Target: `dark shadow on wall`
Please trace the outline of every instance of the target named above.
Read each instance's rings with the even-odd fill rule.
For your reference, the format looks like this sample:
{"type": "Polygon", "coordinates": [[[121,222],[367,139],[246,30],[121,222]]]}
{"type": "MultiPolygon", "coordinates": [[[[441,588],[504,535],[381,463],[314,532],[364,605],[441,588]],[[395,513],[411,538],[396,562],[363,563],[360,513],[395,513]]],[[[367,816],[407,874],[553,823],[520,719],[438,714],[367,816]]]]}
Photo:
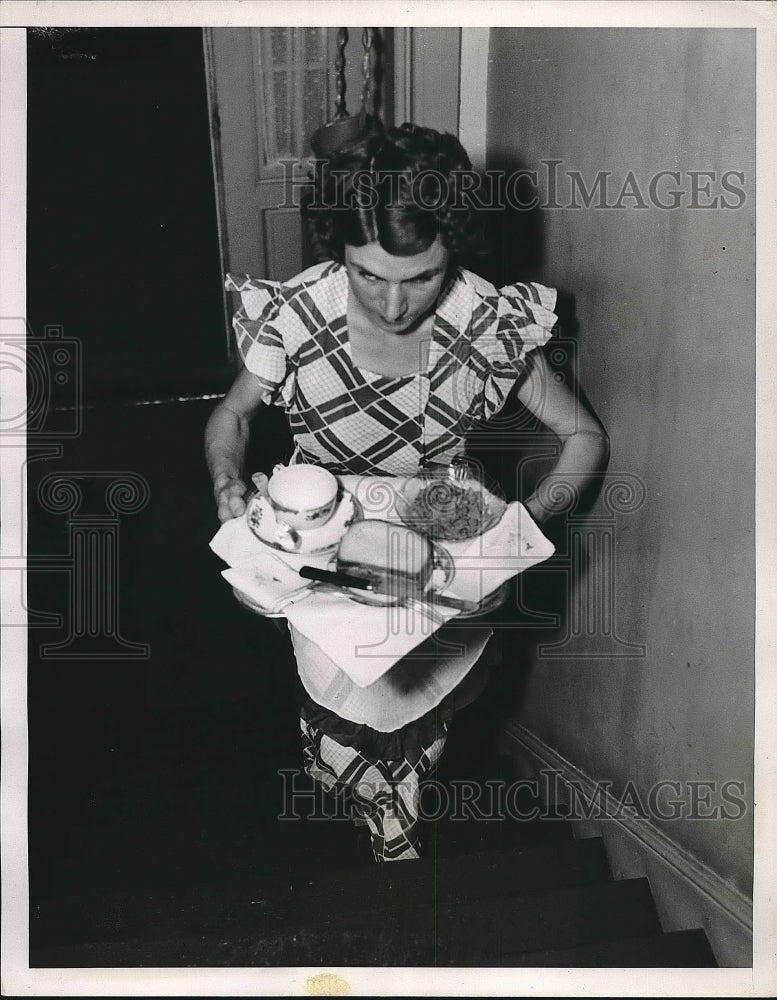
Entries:
{"type": "MultiPolygon", "coordinates": [[[[571,595],[587,573],[593,554],[580,528],[596,502],[604,481],[606,466],[585,490],[578,489],[568,511],[543,524],[543,531],[557,549],[549,560],[514,579],[508,603],[488,617],[500,641],[503,663],[494,672],[486,692],[470,711],[494,735],[509,719],[519,717],[526,687],[540,645],[560,643],[568,634],[571,595]]],[[[546,267],[543,208],[528,165],[518,158],[505,156],[488,164],[489,176],[482,189],[493,198],[494,184],[498,184],[498,210],[482,212],[488,250],[478,258],[471,258],[463,263],[499,288],[517,282],[545,281],[546,267]]],[[[499,486],[508,500],[526,500],[554,465],[562,443],[511,393],[503,409],[491,420],[475,428],[469,437],[468,452],[499,486]]],[[[581,340],[585,338],[577,318],[575,295],[557,287],[557,324],[552,338],[542,350],[555,379],[566,386],[578,397],[581,407],[595,413],[578,377],[581,340]]]]}
{"type": "Polygon", "coordinates": [[[472,201],[480,211],[487,248],[485,254],[466,260],[465,264],[498,287],[517,281],[539,280],[545,263],[543,224],[539,193],[526,163],[518,158],[504,157],[489,163],[486,172],[481,174],[481,184],[472,195],[472,201]]]}

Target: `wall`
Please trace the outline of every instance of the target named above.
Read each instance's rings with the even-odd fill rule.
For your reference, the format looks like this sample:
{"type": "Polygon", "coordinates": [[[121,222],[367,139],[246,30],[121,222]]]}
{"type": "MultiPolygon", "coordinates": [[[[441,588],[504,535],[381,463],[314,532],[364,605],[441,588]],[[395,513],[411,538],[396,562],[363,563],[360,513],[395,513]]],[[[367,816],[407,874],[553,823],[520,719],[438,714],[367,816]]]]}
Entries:
{"type": "MultiPolygon", "coordinates": [[[[611,779],[619,789],[630,779],[643,796],[659,780],[744,781],[748,812],[743,820],[653,822],[664,837],[732,889],[733,896],[750,893],[752,873],[754,380],[754,34],[748,31],[621,29],[499,29],[491,31],[488,120],[488,166],[537,169],[540,196],[549,194],[543,160],[558,159],[558,208],[524,214],[517,227],[540,238],[532,247],[514,245],[514,257],[529,274],[572,295],[580,330],[581,382],[612,438],[611,473],[634,473],[646,486],[646,501],[639,511],[617,516],[616,613],[619,638],[645,646],[645,658],[619,660],[596,656],[596,637],[580,637],[575,660],[534,657],[514,720],[544,745],[594,779],[611,779]],[[660,170],[680,170],[685,206],[692,193],[690,171],[716,171],[709,196],[698,192],[698,205],[721,193],[735,206],[743,198],[722,191],[719,178],[727,170],[745,171],[746,200],[739,207],[663,210],[650,203],[649,180],[660,170]],[[631,169],[647,207],[634,207],[639,198],[623,198],[623,208],[572,208],[567,171],[578,170],[590,188],[600,170],[612,171],[606,201],[614,204],[631,169]]],[[[673,181],[665,178],[656,194],[668,204],[673,181]]]]}

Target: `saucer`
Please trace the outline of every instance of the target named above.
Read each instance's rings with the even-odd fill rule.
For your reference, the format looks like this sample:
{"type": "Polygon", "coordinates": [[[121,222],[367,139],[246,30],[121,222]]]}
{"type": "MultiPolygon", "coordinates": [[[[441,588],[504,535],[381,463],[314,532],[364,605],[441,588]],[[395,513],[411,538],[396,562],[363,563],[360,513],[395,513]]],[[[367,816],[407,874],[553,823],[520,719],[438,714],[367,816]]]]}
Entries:
{"type": "Polygon", "coordinates": [[[350,524],[362,517],[361,507],[355,497],[347,491],[343,491],[333,514],[325,524],[318,527],[298,530],[300,541],[299,546],[292,550],[281,545],[276,538],[279,526],[275,512],[268,499],[263,494],[257,494],[249,501],[246,513],[246,519],[249,527],[253,533],[262,543],[279,552],[311,555],[324,554],[335,550],[340,540],[350,524]]]}

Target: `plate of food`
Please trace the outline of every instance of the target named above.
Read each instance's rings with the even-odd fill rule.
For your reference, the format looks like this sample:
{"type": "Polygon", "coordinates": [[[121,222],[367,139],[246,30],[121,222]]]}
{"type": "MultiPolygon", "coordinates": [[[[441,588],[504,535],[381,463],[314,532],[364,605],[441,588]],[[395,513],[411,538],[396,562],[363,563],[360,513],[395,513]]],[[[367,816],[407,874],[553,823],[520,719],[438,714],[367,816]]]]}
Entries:
{"type": "Polygon", "coordinates": [[[447,550],[421,534],[399,524],[375,519],[359,521],[351,525],[341,540],[332,568],[345,579],[351,578],[355,585],[344,587],[347,596],[360,603],[384,606],[403,603],[408,600],[429,600],[449,586],[455,575],[454,561],[447,550]]]}
{"type": "Polygon", "coordinates": [[[396,511],[403,524],[435,541],[462,541],[477,537],[496,525],[506,510],[506,501],[499,493],[497,485],[467,468],[453,466],[446,470],[424,473],[406,480],[397,493],[396,511]]]}
{"type": "Polygon", "coordinates": [[[456,610],[461,618],[477,617],[495,609],[503,603],[509,591],[505,584],[479,602],[467,600],[445,593],[455,578],[455,563],[448,549],[424,535],[397,523],[373,519],[358,522],[351,526],[343,537],[335,560],[324,571],[307,568],[300,570],[302,575],[339,588],[350,599],[358,603],[384,607],[403,604],[422,605],[432,613],[437,608],[456,610]]]}

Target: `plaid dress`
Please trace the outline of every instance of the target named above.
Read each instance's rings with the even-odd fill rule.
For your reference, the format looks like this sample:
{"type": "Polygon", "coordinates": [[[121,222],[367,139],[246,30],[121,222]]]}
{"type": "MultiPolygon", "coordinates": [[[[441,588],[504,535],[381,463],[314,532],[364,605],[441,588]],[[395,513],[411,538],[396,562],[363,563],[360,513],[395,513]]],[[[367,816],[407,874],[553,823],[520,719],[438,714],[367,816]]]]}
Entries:
{"type": "Polygon", "coordinates": [[[510,285],[500,290],[468,270],[456,268],[443,289],[434,318],[427,369],[414,375],[390,376],[374,373],[353,364],[347,330],[348,277],[344,265],[326,261],[285,282],[265,281],[248,276],[228,275],[225,288],[240,293],[241,304],[233,319],[238,348],[247,369],[254,374],[263,390],[263,401],[285,407],[295,441],[293,461],[321,464],[338,474],[411,475],[427,462],[444,463],[464,451],[467,431],[501,410],[512,386],[526,367],[526,354],[549,339],[555,323],[556,290],[535,283],[510,285]]]}
{"type": "MultiPolygon", "coordinates": [[[[327,261],[285,282],[266,281],[248,276],[228,275],[225,288],[240,294],[241,304],[233,319],[238,348],[247,369],[256,376],[265,403],[284,406],[296,442],[292,462],[320,464],[339,474],[408,476],[428,462],[443,463],[464,452],[468,430],[497,413],[526,366],[526,354],[549,341],[555,322],[556,291],[536,283],[510,285],[501,290],[461,267],[450,276],[437,303],[426,370],[413,375],[387,376],[369,371],[353,363],[347,332],[348,277],[344,266],[327,261]]],[[[446,722],[422,741],[410,727],[388,735],[405,748],[403,757],[380,759],[351,735],[347,746],[332,738],[343,729],[342,720],[322,709],[316,726],[301,718],[305,771],[332,792],[347,790],[357,805],[358,820],[367,824],[377,862],[419,858],[419,806],[421,782],[433,771],[444,749],[446,722]],[[332,717],[331,735],[325,731],[327,715],[332,717]]]]}
{"type": "Polygon", "coordinates": [[[419,822],[421,781],[435,769],[443,750],[446,739],[443,735],[426,746],[415,749],[402,759],[372,761],[355,748],[340,744],[317,728],[300,719],[306,773],[330,792],[348,790],[354,822],[368,826],[375,861],[379,863],[419,859],[421,845],[419,822]]]}

